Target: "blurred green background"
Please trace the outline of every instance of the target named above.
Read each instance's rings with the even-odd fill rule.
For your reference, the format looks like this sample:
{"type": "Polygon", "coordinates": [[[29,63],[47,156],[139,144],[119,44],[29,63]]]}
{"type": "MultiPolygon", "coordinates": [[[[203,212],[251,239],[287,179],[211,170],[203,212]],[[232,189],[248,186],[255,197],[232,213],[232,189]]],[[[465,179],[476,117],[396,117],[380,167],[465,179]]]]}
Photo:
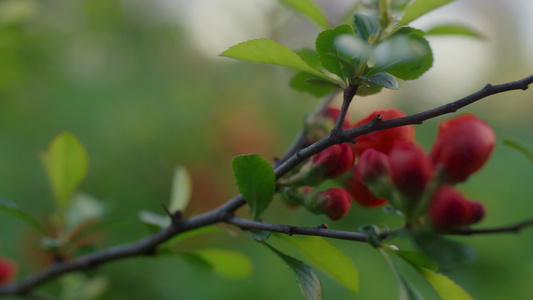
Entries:
{"type": "MultiPolygon", "coordinates": [[[[231,157],[239,154],[258,153],[269,160],[282,155],[300,128],[305,114],[314,108],[319,100],[289,89],[290,71],[281,68],[233,61],[216,55],[231,45],[252,38],[271,38],[294,49],[312,46],[318,30],[273,0],[251,1],[230,0],[172,1],[143,1],[93,0],[68,1],[0,0],[0,197],[10,199],[45,223],[55,208],[39,156],[54,136],[65,130],[73,132],[86,147],[90,158],[90,171],[79,190],[106,202],[112,208],[110,218],[131,221],[131,226],[115,228],[97,238],[98,248],[134,241],[149,234],[145,226],[136,220],[140,209],[162,213],[161,204],[168,201],[172,176],[175,166],[184,165],[193,177],[192,201],[186,214],[193,215],[212,209],[236,194],[230,164],[231,157]]],[[[479,89],[489,82],[495,84],[519,79],[533,73],[531,24],[524,13],[533,9],[528,1],[466,0],[446,7],[415,22],[413,26],[428,30],[433,24],[455,22],[469,25],[483,34],[485,39],[458,37],[433,37],[429,39],[434,48],[435,66],[418,81],[399,83],[401,89],[355,100],[350,113],[353,121],[376,107],[398,107],[409,113],[416,113],[457,99],[479,89]]],[[[88,276],[102,276],[109,286],[99,299],[302,299],[293,275],[269,250],[234,228],[236,237],[214,236],[199,237],[183,245],[191,249],[212,246],[239,251],[250,257],[254,267],[250,278],[239,280],[224,278],[179,258],[136,258],[110,263],[90,272],[88,276]]],[[[476,113],[493,125],[499,141],[491,160],[482,170],[459,188],[471,198],[484,202],[489,214],[479,227],[506,225],[533,217],[533,165],[517,152],[501,144],[502,138],[512,138],[533,150],[532,111],[532,91],[514,92],[490,97],[463,110],[476,113]]],[[[477,299],[533,299],[533,229],[525,229],[523,233],[456,238],[476,248],[479,257],[474,263],[448,274],[477,299]]],[[[367,244],[332,241],[351,257],[360,272],[361,292],[357,296],[319,272],[326,299],[395,299],[396,282],[382,257],[367,244]]],[[[45,267],[49,259],[39,253],[39,240],[30,228],[3,212],[0,216],[0,253],[20,262],[20,278],[45,267]]],[[[323,216],[315,216],[274,203],[264,217],[266,221],[315,227],[329,220],[323,216]]],[[[354,207],[345,219],[329,225],[334,229],[353,230],[366,223],[400,225],[400,220],[382,213],[354,207]]],[[[438,122],[449,115],[417,126],[418,141],[429,150],[437,131],[438,122]]],[[[333,20],[338,20],[355,1],[320,1],[333,20]]],[[[53,281],[39,290],[58,295],[62,281],[53,281]]],[[[420,286],[431,297],[435,297],[426,285],[420,286]]],[[[290,247],[272,242],[291,254],[290,247]]],[[[246,208],[239,213],[247,217],[246,208]]]]}

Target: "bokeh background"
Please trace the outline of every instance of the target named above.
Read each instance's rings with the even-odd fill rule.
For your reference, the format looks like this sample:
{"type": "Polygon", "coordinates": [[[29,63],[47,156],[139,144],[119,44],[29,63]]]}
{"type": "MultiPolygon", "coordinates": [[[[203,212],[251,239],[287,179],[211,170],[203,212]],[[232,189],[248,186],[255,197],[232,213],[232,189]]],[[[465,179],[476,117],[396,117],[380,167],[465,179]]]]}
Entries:
{"type": "MultiPolygon", "coordinates": [[[[184,165],[193,178],[192,202],[185,214],[194,215],[216,207],[237,193],[230,166],[231,157],[239,154],[258,153],[269,160],[281,156],[299,130],[305,115],[317,105],[319,100],[288,88],[291,71],[283,68],[235,61],[217,55],[237,42],[261,37],[273,39],[293,49],[312,47],[318,29],[274,0],[151,0],[82,0],[74,1],[0,0],[0,196],[12,200],[45,223],[55,209],[39,154],[45,150],[53,137],[64,130],[74,133],[86,147],[90,158],[90,171],[79,190],[107,203],[111,209],[109,217],[131,221],[129,226],[113,228],[98,237],[98,248],[134,241],[149,234],[145,226],[136,220],[140,209],[163,213],[160,204],[168,201],[174,167],[184,165]]],[[[494,84],[517,80],[533,73],[533,4],[528,0],[462,0],[453,3],[423,17],[411,25],[423,29],[446,23],[466,24],[482,34],[484,39],[455,36],[429,38],[435,57],[434,67],[417,81],[400,83],[400,89],[355,100],[350,111],[352,121],[379,107],[398,107],[409,113],[416,113],[457,99],[479,89],[489,82],[494,84]]],[[[292,273],[272,253],[234,228],[235,236],[208,236],[185,243],[184,247],[190,249],[212,246],[239,251],[251,258],[254,268],[249,278],[239,280],[224,278],[179,258],[135,258],[103,265],[86,276],[100,276],[109,286],[98,299],[302,299],[292,273]]],[[[533,150],[533,95],[531,91],[514,91],[485,99],[462,110],[476,113],[492,125],[498,137],[498,143],[492,158],[482,170],[459,188],[471,198],[482,200],[489,214],[479,227],[506,225],[533,217],[533,165],[523,155],[501,143],[504,138],[512,138],[533,150]]],[[[533,229],[527,229],[517,235],[511,234],[455,238],[477,249],[477,261],[447,274],[478,299],[533,299],[533,229]]],[[[361,291],[357,296],[319,272],[326,299],[395,299],[396,282],[382,257],[367,244],[331,241],[351,257],[361,275],[361,291]]],[[[0,254],[19,261],[21,277],[46,266],[46,259],[39,254],[39,241],[30,228],[9,215],[0,213],[0,254]]],[[[384,223],[398,227],[401,221],[380,211],[354,207],[344,220],[329,223],[335,229],[352,230],[365,223],[384,223]]],[[[263,218],[268,221],[315,227],[330,220],[274,203],[263,218]]],[[[325,1],[318,1],[336,25],[356,1],[325,1]]],[[[439,121],[450,117],[446,116],[416,127],[418,141],[428,149],[435,138],[439,121]]],[[[44,293],[59,294],[66,281],[54,281],[40,288],[44,293]]],[[[430,288],[421,283],[420,287],[431,298],[430,288]]]]}

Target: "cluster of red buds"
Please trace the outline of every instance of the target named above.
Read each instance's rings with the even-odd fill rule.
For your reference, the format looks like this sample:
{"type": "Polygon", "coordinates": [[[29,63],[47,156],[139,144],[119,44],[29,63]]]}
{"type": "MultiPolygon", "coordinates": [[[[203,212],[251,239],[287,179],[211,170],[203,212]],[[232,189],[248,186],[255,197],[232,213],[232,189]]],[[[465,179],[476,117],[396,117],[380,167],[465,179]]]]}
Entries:
{"type": "MultiPolygon", "coordinates": [[[[408,222],[418,222],[419,218],[425,216],[428,224],[437,230],[445,230],[455,227],[469,225],[478,222],[484,217],[485,209],[480,202],[466,200],[453,186],[466,180],[483,166],[493,150],[495,142],[495,134],[487,124],[471,114],[466,114],[441,123],[437,138],[429,154],[416,144],[414,127],[410,125],[377,131],[358,137],[355,144],[342,144],[332,146],[315,155],[287,178],[279,181],[284,190],[284,198],[287,202],[301,205],[314,213],[328,215],[333,221],[344,217],[349,209],[352,200],[363,207],[378,207],[388,203],[404,214],[408,222]],[[316,187],[326,180],[337,178],[345,188],[335,188],[324,191],[313,191],[311,186],[316,187]]],[[[332,128],[339,114],[338,110],[327,108],[323,114],[312,121],[308,128],[311,133],[308,138],[316,139],[332,128]]],[[[375,110],[352,126],[346,120],[342,128],[358,127],[370,122],[375,118],[386,120],[406,116],[403,112],[396,109],[375,110]]]]}

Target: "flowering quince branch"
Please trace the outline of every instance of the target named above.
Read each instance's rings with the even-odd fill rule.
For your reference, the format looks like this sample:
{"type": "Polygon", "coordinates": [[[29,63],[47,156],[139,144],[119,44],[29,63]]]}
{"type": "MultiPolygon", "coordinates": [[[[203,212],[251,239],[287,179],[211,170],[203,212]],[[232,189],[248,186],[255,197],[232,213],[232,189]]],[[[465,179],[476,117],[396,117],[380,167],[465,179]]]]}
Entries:
{"type": "MultiPolygon", "coordinates": [[[[318,236],[364,242],[369,242],[369,234],[349,232],[328,229],[324,226],[314,227],[304,227],[273,224],[239,218],[232,214],[247,203],[241,194],[237,196],[215,209],[200,215],[184,219],[173,218],[171,225],[152,235],[131,243],[117,246],[68,261],[57,262],[49,268],[35,275],[30,276],[18,282],[0,287],[0,295],[30,295],[33,289],[46,282],[63,274],[76,271],[90,269],[105,263],[129,257],[155,254],[158,246],[173,237],[183,232],[218,223],[228,223],[246,230],[267,230],[292,235],[296,234],[318,236]]],[[[426,120],[449,113],[454,112],[463,107],[491,95],[512,90],[526,90],[533,81],[533,74],[520,80],[498,85],[487,85],[481,90],[454,102],[433,109],[409,116],[384,120],[377,117],[368,123],[356,128],[343,130],[342,125],[350,103],[357,90],[357,86],[350,85],[345,93],[342,109],[334,129],[329,135],[301,150],[295,151],[305,144],[305,130],[301,133],[287,154],[277,162],[274,171],[277,180],[307,159],[333,145],[354,141],[356,137],[372,132],[413,124],[419,124],[426,120]]],[[[512,226],[506,227],[486,229],[460,229],[444,231],[443,234],[468,235],[494,233],[517,232],[526,227],[533,226],[533,219],[512,226]]],[[[385,238],[395,231],[385,231],[380,234],[379,238],[385,238]]]]}

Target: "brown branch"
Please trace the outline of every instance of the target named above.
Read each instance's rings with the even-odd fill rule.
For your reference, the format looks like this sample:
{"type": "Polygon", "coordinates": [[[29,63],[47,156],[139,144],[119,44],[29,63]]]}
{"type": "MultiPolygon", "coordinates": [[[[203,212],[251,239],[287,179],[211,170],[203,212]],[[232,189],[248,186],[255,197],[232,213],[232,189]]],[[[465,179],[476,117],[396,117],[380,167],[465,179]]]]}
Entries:
{"type": "Polygon", "coordinates": [[[487,234],[510,233],[518,233],[525,228],[533,226],[533,219],[518,223],[514,225],[502,227],[489,228],[481,229],[475,229],[465,228],[453,230],[446,233],[452,235],[466,235],[468,236],[480,234],[487,234]]]}
{"type": "MultiPolygon", "coordinates": [[[[180,233],[201,227],[223,222],[229,222],[242,228],[265,229],[280,232],[291,232],[295,234],[309,234],[346,239],[363,241],[363,236],[359,233],[353,233],[326,229],[270,224],[229,217],[236,210],[246,204],[241,194],[232,199],[219,207],[213,210],[197,216],[174,222],[168,227],[155,234],[131,243],[113,247],[70,261],[60,262],[41,272],[9,285],[0,287],[0,295],[26,295],[40,285],[66,273],[93,268],[99,265],[125,258],[146,255],[152,255],[160,244],[180,233]]],[[[274,169],[277,178],[281,177],[302,162],[313,155],[335,144],[352,141],[358,136],[375,131],[413,124],[419,124],[426,120],[455,111],[474,102],[494,94],[520,89],[525,90],[533,83],[533,75],[517,81],[494,86],[488,85],[479,91],[466,97],[446,105],[410,116],[378,122],[371,122],[360,127],[342,131],[340,135],[330,135],[302,150],[296,152],[289,158],[274,169]]],[[[510,227],[497,229],[463,231],[449,234],[468,234],[510,232],[517,231],[533,224],[533,220],[510,227]]],[[[349,103],[345,105],[344,110],[348,109],[349,103]]]]}

